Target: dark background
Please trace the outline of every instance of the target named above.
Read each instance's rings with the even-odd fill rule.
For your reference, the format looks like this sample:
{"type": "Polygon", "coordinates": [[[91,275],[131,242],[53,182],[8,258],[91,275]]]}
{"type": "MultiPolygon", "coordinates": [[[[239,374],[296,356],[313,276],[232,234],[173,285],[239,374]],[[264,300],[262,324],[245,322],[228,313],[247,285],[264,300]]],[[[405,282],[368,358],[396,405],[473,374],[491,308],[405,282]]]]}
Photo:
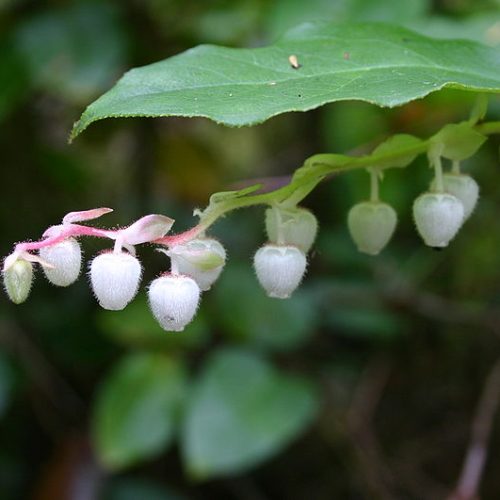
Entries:
{"type": "MultiPolygon", "coordinates": [[[[368,195],[368,176],[363,172],[331,178],[304,201],[320,220],[320,232],[302,288],[288,303],[267,299],[255,283],[251,267],[252,253],[265,241],[262,208],[235,212],[216,225],[212,232],[224,242],[230,256],[222,279],[205,297],[195,323],[173,339],[150,323],[144,292],[121,314],[99,310],[84,277],[68,289],[53,288],[39,272],[29,301],[19,307],[0,299],[0,498],[49,500],[282,499],[446,498],[458,480],[481,394],[493,410],[500,393],[500,308],[498,138],[493,137],[465,166],[482,187],[479,206],[449,248],[439,253],[422,245],[411,220],[412,200],[427,187],[431,173],[422,157],[406,169],[389,172],[381,188],[382,198],[397,208],[399,227],[389,247],[376,259],[356,253],[345,223],[348,208],[368,195]],[[263,356],[278,369],[303,376],[318,387],[319,403],[314,417],[290,439],[247,467],[198,482],[188,476],[175,438],[155,457],[146,457],[115,473],[106,472],[94,455],[90,433],[95,395],[115,363],[137,350],[163,352],[184,362],[193,381],[213,352],[228,347],[263,356]]],[[[102,206],[116,209],[101,222],[109,227],[127,224],[147,213],[163,213],[176,219],[175,231],[190,228],[193,208],[205,206],[210,195],[251,177],[288,176],[310,155],[321,152],[362,154],[391,134],[405,132],[427,137],[446,123],[466,118],[475,96],[449,90],[389,111],[358,102],[337,103],[312,112],[282,115],[254,128],[228,129],[202,119],[129,119],[104,121],[94,125],[71,145],[66,144],[69,130],[85,106],[109,88],[125,70],[168,57],[202,42],[251,47],[271,43],[282,31],[302,21],[330,17],[340,21],[381,20],[397,22],[437,36],[472,38],[500,48],[500,10],[498,1],[451,0],[434,2],[283,0],[184,1],[180,0],[64,1],[0,0],[0,151],[1,165],[0,255],[8,255],[15,240],[36,239],[67,212],[102,206]]],[[[500,494],[500,432],[495,426],[487,438],[489,453],[481,488],[483,499],[494,499],[500,494]]],[[[147,282],[167,267],[165,259],[150,248],[139,249],[147,282]]],[[[84,240],[86,259],[105,247],[106,242],[84,240]]],[[[491,98],[488,118],[500,120],[500,100],[491,98]]]]}

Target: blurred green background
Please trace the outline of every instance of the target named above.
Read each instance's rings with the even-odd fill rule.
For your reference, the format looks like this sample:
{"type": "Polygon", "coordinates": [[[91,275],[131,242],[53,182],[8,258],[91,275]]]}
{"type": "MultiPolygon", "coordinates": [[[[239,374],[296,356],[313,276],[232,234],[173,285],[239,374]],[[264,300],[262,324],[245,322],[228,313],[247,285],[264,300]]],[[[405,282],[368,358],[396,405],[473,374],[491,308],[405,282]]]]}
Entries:
{"type": "MultiPolygon", "coordinates": [[[[389,172],[381,188],[383,198],[397,209],[400,221],[394,240],[381,256],[373,258],[358,254],[349,238],[345,221],[349,207],[368,196],[368,176],[363,172],[334,177],[304,201],[318,216],[321,228],[303,287],[288,302],[266,298],[251,270],[252,253],[265,241],[262,208],[236,212],[218,223],[212,232],[225,244],[230,258],[218,284],[204,296],[197,319],[182,334],[165,334],[149,315],[144,288],[134,302],[120,313],[99,310],[84,276],[68,290],[50,287],[40,272],[29,301],[19,307],[0,299],[0,496],[1,500],[346,499],[396,498],[421,500],[445,498],[457,481],[470,435],[472,421],[488,375],[500,356],[500,309],[498,138],[493,137],[465,167],[481,185],[482,195],[477,210],[448,249],[439,253],[423,246],[411,223],[411,201],[426,188],[431,176],[422,157],[406,170],[389,172]]],[[[212,192],[228,189],[247,178],[290,175],[309,155],[321,152],[364,153],[392,133],[405,132],[427,137],[446,123],[466,118],[475,96],[447,90],[401,108],[383,110],[364,103],[342,102],[303,114],[286,114],[253,128],[227,129],[202,119],[146,119],[108,120],[94,125],[70,146],[66,142],[72,124],[91,101],[108,89],[125,70],[162,59],[203,42],[252,47],[270,43],[286,29],[306,20],[332,18],[341,21],[381,20],[403,24],[433,36],[471,38],[500,48],[500,2],[496,0],[275,0],[146,0],[84,1],[0,0],[0,144],[2,170],[0,255],[8,255],[14,241],[37,238],[67,212],[101,206],[112,206],[116,211],[101,221],[108,226],[125,225],[147,213],[162,213],[176,219],[176,232],[191,227],[193,207],[203,207],[212,192]]],[[[490,451],[481,488],[484,499],[499,498],[500,429],[494,428],[489,440],[490,451]]],[[[138,251],[145,268],[144,285],[167,267],[166,257],[145,246],[138,251]]],[[[89,239],[83,243],[87,260],[107,244],[89,239]]],[[[492,98],[487,118],[500,120],[500,100],[492,98]]]]}

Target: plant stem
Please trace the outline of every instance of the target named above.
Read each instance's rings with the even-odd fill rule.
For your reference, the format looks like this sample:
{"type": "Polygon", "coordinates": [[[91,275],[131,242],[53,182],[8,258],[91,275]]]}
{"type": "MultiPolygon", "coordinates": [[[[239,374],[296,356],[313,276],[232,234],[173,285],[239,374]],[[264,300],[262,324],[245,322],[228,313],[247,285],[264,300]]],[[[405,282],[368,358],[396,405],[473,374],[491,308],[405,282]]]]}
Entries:
{"type": "Polygon", "coordinates": [[[439,193],[443,193],[444,191],[443,173],[441,156],[438,155],[432,159],[433,164],[435,173],[435,187],[433,191],[439,193]]]}
{"type": "Polygon", "coordinates": [[[367,169],[369,170],[370,178],[370,201],[376,203],[374,202],[379,202],[379,174],[378,170],[374,167],[367,169]]]}

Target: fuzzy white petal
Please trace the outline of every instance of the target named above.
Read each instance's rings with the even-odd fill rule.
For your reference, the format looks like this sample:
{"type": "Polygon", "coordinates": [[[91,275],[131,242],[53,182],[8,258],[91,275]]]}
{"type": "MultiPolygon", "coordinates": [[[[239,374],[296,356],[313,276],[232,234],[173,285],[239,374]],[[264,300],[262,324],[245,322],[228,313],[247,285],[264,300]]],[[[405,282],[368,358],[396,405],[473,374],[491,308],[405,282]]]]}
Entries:
{"type": "Polygon", "coordinates": [[[352,207],[348,214],[348,227],[352,238],[357,246],[359,251],[371,255],[377,255],[387,244],[393,235],[397,222],[397,215],[394,209],[389,205],[385,203],[368,201],[359,203],[352,207]]]}
{"type": "Polygon", "coordinates": [[[298,286],[305,272],[307,262],[305,254],[296,247],[290,246],[285,246],[268,244],[260,248],[256,253],[254,257],[254,265],[258,280],[270,297],[277,298],[288,298],[298,286]]]}
{"type": "Polygon", "coordinates": [[[471,176],[463,174],[458,174],[448,173],[443,176],[444,189],[447,193],[451,194],[457,198],[462,202],[464,209],[464,220],[468,219],[472,213],[477,203],[479,196],[479,186],[475,180],[471,176]]]}
{"type": "Polygon", "coordinates": [[[445,193],[424,193],[415,200],[413,207],[413,215],[418,231],[428,246],[439,248],[446,247],[456,234],[462,225],[464,218],[464,209],[462,203],[453,195],[445,193]]]}
{"type": "Polygon", "coordinates": [[[129,254],[124,252],[120,253],[114,253],[110,252],[101,254],[94,258],[91,264],[90,271],[91,284],[95,295],[100,305],[104,308],[110,310],[122,310],[133,299],[137,292],[139,285],[142,270],[139,262],[136,258],[129,254]]]}
{"type": "Polygon", "coordinates": [[[200,295],[200,289],[196,282],[191,278],[187,276],[175,275],[165,275],[154,280],[151,284],[148,291],[149,303],[154,316],[165,331],[180,331],[184,330],[185,326],[191,322],[196,312],[199,303],[200,295]]]}
{"type": "Polygon", "coordinates": [[[73,238],[69,238],[56,244],[46,247],[41,248],[38,255],[54,267],[43,266],[44,273],[49,281],[58,286],[66,287],[76,281],[80,273],[82,257],[79,243],[73,238]]]}

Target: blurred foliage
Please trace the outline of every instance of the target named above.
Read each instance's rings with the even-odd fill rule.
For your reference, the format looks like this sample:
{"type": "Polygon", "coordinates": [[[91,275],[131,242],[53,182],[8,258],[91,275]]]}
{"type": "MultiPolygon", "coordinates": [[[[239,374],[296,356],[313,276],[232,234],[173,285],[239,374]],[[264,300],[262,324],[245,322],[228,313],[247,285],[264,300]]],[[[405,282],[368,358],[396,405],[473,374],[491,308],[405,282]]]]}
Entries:
{"type": "MultiPolygon", "coordinates": [[[[382,197],[396,207],[400,223],[393,241],[378,259],[357,254],[344,222],[350,205],[368,196],[368,176],[363,172],[333,177],[305,201],[320,219],[320,232],[303,286],[289,302],[267,299],[257,285],[250,266],[251,255],[264,240],[264,210],[257,208],[231,214],[214,227],[214,234],[227,246],[229,261],[219,283],[205,295],[197,318],[182,334],[164,334],[149,314],[144,292],[121,313],[99,310],[83,276],[70,289],[51,289],[39,272],[30,300],[21,307],[0,299],[0,499],[73,500],[283,499],[383,498],[380,488],[390,487],[393,499],[445,499],[459,475],[474,412],[487,377],[500,352],[500,269],[498,265],[500,190],[498,179],[499,139],[493,138],[464,166],[481,184],[482,196],[478,208],[449,249],[439,253],[422,246],[411,221],[411,201],[428,186],[431,174],[423,157],[406,169],[389,171],[381,187],[382,197]]],[[[291,0],[158,0],[82,1],[0,0],[0,142],[3,170],[0,251],[6,256],[13,242],[36,237],[68,211],[98,206],[115,207],[102,224],[123,225],[146,213],[162,212],[176,219],[175,231],[190,227],[193,207],[205,205],[211,192],[242,185],[253,177],[286,177],[310,155],[320,152],[365,153],[393,133],[431,134],[447,123],[466,118],[474,96],[448,90],[397,109],[379,109],[365,103],[343,102],[311,112],[277,117],[255,128],[227,129],[201,119],[116,120],[98,124],[68,147],[68,131],[83,109],[130,67],[151,63],[203,42],[256,47],[270,42],[291,25],[314,19],[394,21],[440,37],[464,37],[499,44],[499,1],[291,0]]],[[[500,432],[494,427],[481,494],[486,499],[499,496],[500,432]]],[[[166,268],[165,257],[149,248],[139,248],[147,283],[166,268]]],[[[86,260],[103,248],[102,241],[84,241],[86,260]]],[[[500,100],[491,99],[488,118],[500,120],[500,100]]]]}

